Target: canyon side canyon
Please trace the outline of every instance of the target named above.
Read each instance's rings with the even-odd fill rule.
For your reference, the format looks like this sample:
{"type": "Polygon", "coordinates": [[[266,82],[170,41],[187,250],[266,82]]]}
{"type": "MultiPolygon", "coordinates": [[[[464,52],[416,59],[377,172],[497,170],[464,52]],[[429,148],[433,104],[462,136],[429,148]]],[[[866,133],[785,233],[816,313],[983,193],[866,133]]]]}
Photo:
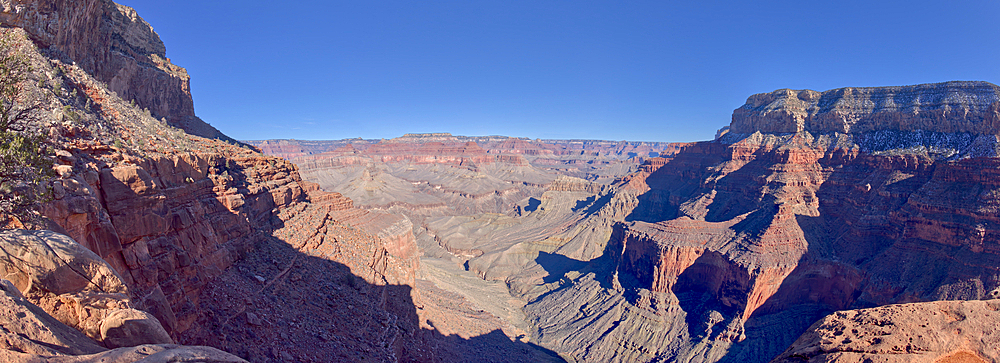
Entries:
{"type": "Polygon", "coordinates": [[[233,140],[195,116],[187,72],[170,61],[157,34],[133,9],[107,0],[0,0],[0,31],[33,66],[21,92],[39,103],[27,128],[45,136],[54,165],[50,199],[38,206],[42,223],[5,218],[0,237],[0,360],[12,362],[859,362],[1000,362],[1000,87],[984,81],[818,91],[785,89],[750,96],[712,141],[684,143],[531,139],[514,137],[409,134],[386,140],[233,140]]]}

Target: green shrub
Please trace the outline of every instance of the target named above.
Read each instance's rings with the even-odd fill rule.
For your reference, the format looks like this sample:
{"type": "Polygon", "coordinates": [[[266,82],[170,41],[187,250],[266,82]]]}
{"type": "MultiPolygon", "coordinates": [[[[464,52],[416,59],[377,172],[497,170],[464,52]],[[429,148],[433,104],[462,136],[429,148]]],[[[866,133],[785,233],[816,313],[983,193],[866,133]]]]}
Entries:
{"type": "Polygon", "coordinates": [[[0,214],[16,216],[24,222],[33,219],[36,206],[47,199],[49,194],[48,181],[53,175],[51,159],[46,156],[48,148],[43,138],[37,131],[32,129],[41,101],[30,99],[29,93],[24,90],[27,76],[33,71],[28,58],[20,48],[26,46],[27,40],[14,35],[15,33],[8,31],[0,36],[0,214]]]}
{"type": "Polygon", "coordinates": [[[52,161],[45,155],[45,146],[41,137],[37,136],[27,136],[20,133],[7,130],[0,132],[0,213],[13,215],[23,220],[31,219],[31,215],[37,203],[47,201],[48,188],[43,186],[53,176],[52,167],[52,161]]]}

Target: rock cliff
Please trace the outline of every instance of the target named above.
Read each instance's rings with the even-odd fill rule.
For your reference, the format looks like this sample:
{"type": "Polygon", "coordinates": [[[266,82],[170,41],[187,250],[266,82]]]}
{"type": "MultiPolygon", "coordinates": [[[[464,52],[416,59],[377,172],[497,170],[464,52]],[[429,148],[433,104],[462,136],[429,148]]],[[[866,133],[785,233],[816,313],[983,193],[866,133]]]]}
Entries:
{"type": "Polygon", "coordinates": [[[995,134],[1000,125],[1000,87],[986,82],[955,82],[893,87],[849,87],[820,92],[809,90],[795,90],[785,89],[751,96],[743,106],[735,110],[729,132],[740,133],[792,133],[806,131],[813,133],[858,133],[889,130],[902,131],[922,131],[953,133],[995,134]]]}
{"type": "Polygon", "coordinates": [[[179,127],[192,134],[210,138],[230,139],[208,124],[196,117],[190,90],[189,77],[185,69],[172,64],[166,56],[166,48],[151,26],[131,8],[108,0],[1,0],[0,24],[24,29],[34,41],[43,47],[58,51],[65,55],[84,71],[91,75],[124,100],[133,101],[141,108],[148,109],[155,118],[166,118],[170,124],[179,127]]]}
{"type": "MultiPolygon", "coordinates": [[[[872,148],[867,134],[883,132],[917,132],[921,129],[958,140],[969,133],[995,139],[996,86],[986,83],[952,82],[920,86],[833,90],[822,93],[781,91],[751,97],[745,106],[735,111],[729,133],[716,142],[697,144],[634,175],[629,182],[644,184],[628,222],[619,225],[607,246],[613,265],[611,281],[636,305],[664,317],[663,326],[676,326],[667,316],[683,315],[691,346],[660,350],[659,358],[713,361],[766,361],[775,355],[814,319],[835,310],[909,302],[948,299],[981,299],[1000,284],[994,262],[998,257],[994,226],[998,211],[990,178],[996,158],[972,157],[968,144],[952,143],[956,151],[945,156],[927,151],[940,146],[933,138],[912,140],[917,145],[899,149],[887,142],[872,148]]],[[[587,354],[600,360],[610,356],[592,355],[602,349],[622,354],[621,348],[591,347],[587,354]]],[[[622,323],[617,330],[633,330],[622,323]]]]}

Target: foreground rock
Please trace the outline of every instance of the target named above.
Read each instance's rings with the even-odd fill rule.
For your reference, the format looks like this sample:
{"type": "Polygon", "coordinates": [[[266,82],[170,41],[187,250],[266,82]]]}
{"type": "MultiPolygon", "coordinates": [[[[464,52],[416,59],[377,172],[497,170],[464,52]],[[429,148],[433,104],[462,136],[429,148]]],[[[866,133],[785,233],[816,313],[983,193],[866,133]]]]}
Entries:
{"type": "Polygon", "coordinates": [[[818,321],[783,353],[772,362],[782,363],[803,362],[949,362],[962,362],[971,363],[1000,361],[1000,332],[997,328],[1000,323],[1000,300],[982,301],[943,301],[884,306],[875,308],[837,312],[818,321]]]}
{"type": "Polygon", "coordinates": [[[144,344],[172,344],[172,340],[156,318],[145,312],[130,308],[130,299],[127,287],[111,266],[94,253],[64,235],[48,231],[6,230],[0,232],[0,272],[6,280],[14,281],[10,285],[18,289],[18,293],[56,317],[59,321],[76,329],[109,348],[132,346],[144,344]]]}
{"type": "Polygon", "coordinates": [[[9,283],[0,288],[0,332],[0,360],[13,363],[24,362],[94,362],[123,363],[140,361],[147,362],[193,362],[214,363],[247,362],[239,358],[213,348],[205,347],[192,347],[169,344],[145,344],[132,347],[107,350],[80,332],[60,322],[21,296],[19,292],[9,283]]]}

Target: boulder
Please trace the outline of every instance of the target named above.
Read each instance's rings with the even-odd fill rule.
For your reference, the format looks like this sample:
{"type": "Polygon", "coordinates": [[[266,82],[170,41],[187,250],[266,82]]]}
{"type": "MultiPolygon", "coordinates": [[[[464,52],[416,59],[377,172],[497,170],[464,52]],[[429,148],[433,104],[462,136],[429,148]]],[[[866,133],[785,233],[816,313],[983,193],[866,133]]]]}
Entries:
{"type": "Polygon", "coordinates": [[[148,313],[130,308],[130,301],[128,288],[114,269],[96,254],[64,235],[49,231],[5,230],[0,233],[0,274],[12,282],[7,282],[7,291],[24,296],[33,303],[41,307],[61,322],[73,327],[110,348],[173,342],[158,320],[148,313]]]}
{"type": "MultiPolygon", "coordinates": [[[[9,284],[2,284],[0,291],[0,345],[0,352],[10,351],[17,352],[27,355],[82,355],[98,353],[106,350],[95,342],[74,329],[60,322],[40,308],[19,296],[18,292],[9,291],[9,284]]],[[[1,359],[7,362],[14,361],[11,359],[1,359]]],[[[5,358],[1,353],[0,358],[5,358]]]]}
{"type": "MultiPolygon", "coordinates": [[[[82,362],[120,363],[137,362],[164,362],[234,363],[247,361],[214,348],[199,346],[183,346],[171,344],[147,344],[130,347],[107,350],[78,331],[60,322],[40,308],[21,296],[9,281],[0,280],[0,361],[12,363],[43,362],[61,363],[82,362]]],[[[140,311],[128,309],[117,311],[106,325],[117,326],[106,330],[112,335],[116,335],[115,330],[123,328],[135,330],[145,328],[157,330],[165,337],[162,327],[148,320],[152,317],[140,311]]],[[[150,336],[150,332],[140,332],[144,336],[150,336]]]]}
{"type": "Polygon", "coordinates": [[[66,236],[50,231],[6,230],[0,233],[0,273],[26,295],[48,293],[57,295],[87,291],[122,295],[127,296],[128,290],[121,278],[103,259],[66,236]]]}
{"type": "Polygon", "coordinates": [[[150,313],[134,309],[121,309],[112,311],[101,323],[100,330],[102,343],[108,348],[131,347],[146,344],[173,344],[174,342],[158,320],[150,313]]]}

